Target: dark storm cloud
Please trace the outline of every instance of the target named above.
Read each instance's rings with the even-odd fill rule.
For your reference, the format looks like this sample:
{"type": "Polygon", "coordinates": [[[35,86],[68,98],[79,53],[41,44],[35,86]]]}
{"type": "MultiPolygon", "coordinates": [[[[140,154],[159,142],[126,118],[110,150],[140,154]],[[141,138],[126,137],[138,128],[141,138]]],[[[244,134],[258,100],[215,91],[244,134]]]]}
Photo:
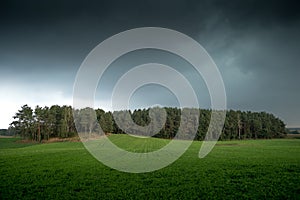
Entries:
{"type": "Polygon", "coordinates": [[[130,28],[145,26],[158,26],[170,28],[183,32],[199,39],[206,48],[206,44],[219,38],[224,34],[229,35],[220,47],[227,47],[229,43],[239,38],[250,28],[258,29],[276,26],[290,26],[299,21],[300,12],[297,11],[296,1],[190,1],[72,1],[39,1],[2,1],[0,8],[1,39],[1,46],[0,50],[2,62],[9,61],[28,63],[34,61],[33,66],[46,65],[42,62],[49,59],[52,67],[60,65],[68,66],[67,62],[72,66],[76,66],[95,45],[111,35],[130,28]]]}
{"type": "Polygon", "coordinates": [[[57,87],[70,97],[75,76],[81,63],[88,53],[98,44],[109,36],[128,29],[145,26],[154,26],[170,28],[180,31],[194,38],[202,44],[215,61],[221,71],[225,84],[230,108],[240,109],[267,110],[284,118],[291,125],[299,125],[300,114],[299,105],[300,99],[298,77],[300,70],[298,56],[300,49],[300,15],[298,1],[276,1],[240,0],[229,1],[213,0],[201,1],[195,0],[187,1],[168,0],[164,1],[71,1],[19,1],[13,0],[0,2],[0,79],[8,85],[10,81],[18,84],[29,83],[57,87]],[[285,102],[288,97],[289,103],[285,102]]]}
{"type": "Polygon", "coordinates": [[[266,25],[274,23],[280,23],[284,24],[291,23],[299,18],[298,6],[297,1],[259,1],[247,0],[241,1],[237,0],[231,1],[218,1],[214,0],[200,1],[195,0],[191,1],[172,1],[170,0],[164,1],[87,1],[40,1],[2,1],[0,11],[1,22],[7,25],[13,26],[19,24],[34,26],[37,25],[46,27],[61,20],[83,18],[92,18],[103,22],[108,21],[112,22],[115,21],[124,22],[124,24],[118,24],[118,26],[126,26],[132,24],[146,24],[144,23],[162,24],[174,26],[182,26],[187,29],[193,30],[196,26],[186,26],[193,22],[205,22],[207,18],[216,15],[222,15],[232,21],[239,27],[247,26],[248,23],[258,23],[262,25],[266,25]],[[202,20],[201,17],[207,17],[202,20]]]}
{"type": "MultiPolygon", "coordinates": [[[[274,27],[289,27],[299,23],[300,12],[297,12],[297,1],[196,1],[87,1],[35,1],[2,1],[0,8],[1,42],[0,52],[2,65],[22,71],[26,71],[30,68],[60,68],[61,70],[78,67],[80,63],[91,49],[100,42],[111,35],[131,28],[143,26],[158,26],[170,28],[183,32],[199,40],[215,58],[219,54],[223,54],[224,50],[229,49],[246,35],[252,34],[256,36],[258,30],[274,27]]],[[[268,37],[272,37],[277,33],[271,33],[268,37]]],[[[240,67],[247,66],[244,62],[240,67]]]]}

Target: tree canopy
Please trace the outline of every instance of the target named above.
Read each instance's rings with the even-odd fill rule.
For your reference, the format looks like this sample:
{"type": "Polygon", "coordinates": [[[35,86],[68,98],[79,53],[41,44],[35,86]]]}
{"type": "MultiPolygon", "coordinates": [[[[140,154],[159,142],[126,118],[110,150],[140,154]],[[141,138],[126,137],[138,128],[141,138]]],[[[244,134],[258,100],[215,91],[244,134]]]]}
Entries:
{"type": "MultiPolygon", "coordinates": [[[[104,133],[117,134],[128,133],[139,134],[138,126],[145,127],[152,130],[156,130],[155,123],[151,123],[150,113],[150,109],[137,109],[133,111],[122,111],[106,112],[101,109],[97,109],[87,108],[78,110],[74,110],[71,106],[62,106],[54,105],[50,107],[44,107],[36,106],[33,110],[29,105],[25,105],[13,116],[14,120],[10,125],[9,130],[25,138],[37,141],[47,140],[52,137],[58,137],[62,138],[71,137],[77,135],[73,114],[81,117],[74,119],[78,120],[77,127],[78,131],[83,131],[89,133],[96,131],[101,127],[104,133]],[[121,120],[125,121],[122,128],[117,125],[116,120],[121,120]],[[92,114],[96,116],[94,122],[91,118],[92,114]],[[127,117],[132,119],[128,120],[123,120],[127,117]],[[138,125],[133,127],[133,122],[138,125]]],[[[283,121],[272,114],[263,112],[238,111],[230,110],[226,112],[226,117],[220,140],[243,139],[274,138],[284,137],[287,132],[283,121]]],[[[185,139],[204,140],[210,121],[212,111],[207,109],[197,109],[185,108],[193,117],[188,119],[182,118],[182,113],[184,109],[169,107],[165,107],[166,115],[166,121],[159,130],[152,136],[159,138],[166,138],[170,139],[174,138],[179,128],[181,119],[183,120],[182,129],[187,135],[191,132],[196,131],[195,139],[186,137],[185,139]],[[194,130],[195,126],[199,129],[194,130]]],[[[155,120],[162,116],[152,117],[152,120],[155,120]]]]}

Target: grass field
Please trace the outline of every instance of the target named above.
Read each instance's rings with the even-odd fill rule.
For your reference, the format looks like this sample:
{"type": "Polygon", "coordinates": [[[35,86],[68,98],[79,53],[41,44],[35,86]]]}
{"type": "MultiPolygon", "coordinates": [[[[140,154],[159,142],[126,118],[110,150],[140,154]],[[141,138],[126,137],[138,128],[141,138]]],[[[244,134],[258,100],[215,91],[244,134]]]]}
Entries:
{"type": "MultiPolygon", "coordinates": [[[[103,165],[90,155],[80,142],[65,142],[42,144],[29,144],[17,142],[15,138],[0,138],[0,199],[7,199],[200,199],[300,199],[300,139],[255,140],[241,141],[225,141],[219,142],[208,156],[202,159],[197,156],[202,142],[194,142],[182,157],[171,165],[155,172],[136,174],[125,173],[117,171],[103,165]]],[[[124,135],[113,135],[109,138],[121,147],[131,150],[139,148],[155,149],[167,143],[167,140],[155,139],[149,139],[145,143],[145,139],[135,138],[124,135]]]]}

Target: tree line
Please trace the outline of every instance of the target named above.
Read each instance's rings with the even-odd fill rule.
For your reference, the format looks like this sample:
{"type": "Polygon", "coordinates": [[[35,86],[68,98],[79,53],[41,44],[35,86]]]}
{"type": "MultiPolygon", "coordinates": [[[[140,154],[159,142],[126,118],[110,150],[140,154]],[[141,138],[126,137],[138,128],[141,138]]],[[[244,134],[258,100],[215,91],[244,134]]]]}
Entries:
{"type": "Polygon", "coordinates": [[[26,104],[22,106],[20,110],[13,116],[14,120],[10,125],[9,130],[12,129],[15,134],[19,135],[23,138],[30,139],[37,141],[47,140],[52,137],[62,137],[60,138],[71,137],[77,135],[73,119],[72,108],[69,106],[62,106],[54,105],[50,107],[44,107],[36,106],[34,110],[26,104]]]}
{"type": "Polygon", "coordinates": [[[9,133],[7,129],[0,129],[0,135],[7,136],[9,136],[9,133]]]}
{"type": "MultiPolygon", "coordinates": [[[[10,125],[9,131],[21,136],[23,138],[31,139],[37,141],[47,140],[52,137],[58,137],[62,138],[73,137],[77,135],[77,131],[81,132],[90,133],[99,131],[99,124],[104,133],[117,134],[131,133],[140,135],[143,131],[153,132],[152,137],[172,139],[174,138],[181,125],[181,131],[186,135],[185,139],[204,140],[210,121],[212,111],[208,109],[190,109],[186,108],[182,109],[170,107],[164,107],[166,116],[164,124],[155,123],[151,123],[150,113],[150,109],[137,109],[133,111],[128,110],[109,112],[99,109],[86,108],[78,110],[74,110],[71,106],[62,106],[54,105],[50,107],[44,107],[36,106],[33,110],[29,105],[25,105],[13,116],[14,120],[10,125]],[[195,138],[188,138],[190,132],[196,132],[195,138]],[[190,117],[183,117],[182,112],[188,112],[190,117]],[[122,127],[119,127],[117,121],[122,121],[122,127]],[[184,123],[180,123],[182,119],[184,123]],[[154,130],[160,130],[157,132],[154,130]]],[[[226,117],[220,140],[242,139],[277,138],[284,137],[287,132],[284,122],[272,114],[263,112],[238,111],[230,110],[226,112],[226,117]]],[[[158,120],[165,115],[152,116],[152,121],[158,120]]]]}

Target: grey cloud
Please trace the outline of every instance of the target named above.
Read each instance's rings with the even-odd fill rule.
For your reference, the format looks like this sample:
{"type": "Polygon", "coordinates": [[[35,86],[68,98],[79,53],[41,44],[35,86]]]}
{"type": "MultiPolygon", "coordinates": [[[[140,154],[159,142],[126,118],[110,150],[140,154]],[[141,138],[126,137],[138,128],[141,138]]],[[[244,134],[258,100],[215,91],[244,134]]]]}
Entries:
{"type": "MultiPolygon", "coordinates": [[[[0,23],[1,27],[0,40],[0,76],[2,83],[17,82],[21,84],[33,82],[33,84],[42,83],[58,88],[62,88],[66,94],[71,95],[76,72],[84,58],[97,44],[113,34],[132,28],[144,26],[158,26],[178,30],[198,40],[206,49],[218,65],[223,76],[227,91],[229,107],[237,109],[267,110],[277,114],[282,117],[290,124],[300,125],[297,121],[300,117],[298,107],[300,99],[298,77],[300,71],[298,55],[300,51],[300,15],[298,1],[267,1],[249,0],[241,1],[237,0],[229,1],[214,0],[170,1],[88,1],[20,1],[1,1],[0,10],[0,23]]],[[[167,64],[180,70],[193,81],[200,92],[198,98],[203,99],[205,105],[209,105],[209,96],[201,77],[194,76],[188,65],[181,60],[165,54],[161,56],[154,53],[147,58],[142,52],[137,55],[114,64],[108,72],[107,79],[103,81],[105,94],[109,94],[116,79],[134,64],[141,64],[145,62],[158,62],[167,64]]],[[[137,96],[137,101],[142,102],[141,98],[137,96]]]]}

